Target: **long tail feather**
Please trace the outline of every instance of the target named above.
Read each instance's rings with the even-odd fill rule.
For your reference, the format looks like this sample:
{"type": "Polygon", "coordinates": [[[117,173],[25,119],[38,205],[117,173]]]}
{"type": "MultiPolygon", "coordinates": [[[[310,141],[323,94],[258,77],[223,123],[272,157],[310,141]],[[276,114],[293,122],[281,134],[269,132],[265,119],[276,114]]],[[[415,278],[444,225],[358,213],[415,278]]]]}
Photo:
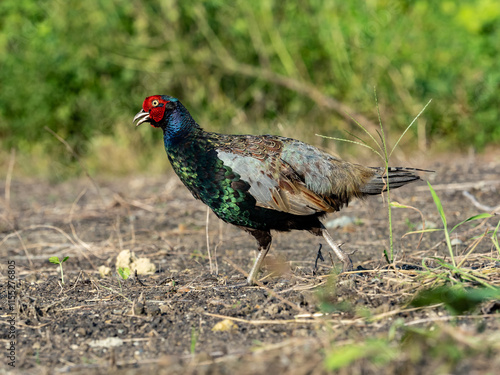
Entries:
{"type": "Polygon", "coordinates": [[[376,171],[376,175],[365,185],[361,189],[361,193],[368,195],[375,195],[387,190],[387,180],[391,189],[398,188],[412,182],[420,180],[421,178],[413,172],[419,171],[420,172],[434,172],[432,171],[414,168],[396,167],[390,167],[387,176],[384,168],[370,167],[376,171]]]}

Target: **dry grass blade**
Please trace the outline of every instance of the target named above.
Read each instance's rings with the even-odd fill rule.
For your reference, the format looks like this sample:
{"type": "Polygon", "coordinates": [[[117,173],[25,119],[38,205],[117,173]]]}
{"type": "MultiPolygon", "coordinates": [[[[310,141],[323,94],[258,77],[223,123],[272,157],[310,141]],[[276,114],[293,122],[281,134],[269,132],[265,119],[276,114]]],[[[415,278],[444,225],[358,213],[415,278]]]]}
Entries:
{"type": "Polygon", "coordinates": [[[470,249],[459,263],[458,262],[457,268],[461,268],[472,253],[483,239],[485,238],[488,233],[488,229],[486,229],[482,236],[481,236],[474,241],[474,242],[470,247],[470,249]]]}
{"type": "MultiPolygon", "coordinates": [[[[90,246],[82,240],[81,240],[77,234],[75,227],[73,223],[73,216],[75,208],[79,201],[85,194],[87,190],[85,188],[84,190],[80,192],[80,193],[74,201],[71,207],[69,215],[69,223],[72,233],[73,236],[77,243],[88,251],[93,255],[93,252],[90,246]]],[[[87,259],[94,268],[94,265],[90,257],[86,256],[87,259]]]]}
{"type": "Polygon", "coordinates": [[[302,324],[306,323],[309,324],[314,323],[318,323],[318,320],[306,319],[294,319],[282,320],[278,319],[274,320],[251,320],[234,317],[217,314],[211,313],[206,313],[205,311],[204,315],[214,317],[221,319],[225,319],[241,323],[249,324],[254,325],[263,325],[286,324],[302,324]]]}
{"type": "MultiPolygon", "coordinates": [[[[423,231],[425,231],[425,221],[423,213],[418,209],[417,208],[412,206],[399,204],[398,202],[393,201],[390,203],[393,207],[398,208],[405,208],[414,210],[418,212],[421,218],[422,228],[423,231]]],[[[417,245],[416,248],[417,249],[420,247],[424,234],[423,232],[422,232],[417,245]]],[[[411,233],[407,233],[402,236],[402,238],[403,238],[409,234],[411,233]]]]}
{"type": "Polygon", "coordinates": [[[30,255],[26,245],[20,234],[21,233],[17,230],[14,230],[14,233],[10,235],[5,236],[3,240],[0,242],[0,246],[11,236],[16,236],[19,240],[20,242],[26,258],[28,261],[31,269],[32,268],[33,270],[33,263],[30,255]]]}

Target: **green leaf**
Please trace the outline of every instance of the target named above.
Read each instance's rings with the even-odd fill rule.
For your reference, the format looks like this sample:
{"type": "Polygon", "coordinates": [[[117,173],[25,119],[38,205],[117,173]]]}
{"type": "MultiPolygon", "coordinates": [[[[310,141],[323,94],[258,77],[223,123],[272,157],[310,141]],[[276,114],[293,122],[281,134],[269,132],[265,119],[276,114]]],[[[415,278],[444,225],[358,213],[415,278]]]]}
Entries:
{"type": "Polygon", "coordinates": [[[58,257],[56,256],[51,257],[49,258],[49,262],[53,263],[54,264],[59,264],[61,263],[58,257]]]}
{"type": "Polygon", "coordinates": [[[388,253],[386,249],[384,249],[383,252],[384,257],[387,263],[390,264],[392,263],[390,259],[389,260],[389,256],[388,253]]]}
{"type": "Polygon", "coordinates": [[[69,259],[69,256],[67,256],[60,262],[63,263],[69,259]]]}
{"type": "Polygon", "coordinates": [[[127,267],[119,267],[117,271],[122,278],[122,279],[127,280],[130,274],[130,269],[127,267]]]}

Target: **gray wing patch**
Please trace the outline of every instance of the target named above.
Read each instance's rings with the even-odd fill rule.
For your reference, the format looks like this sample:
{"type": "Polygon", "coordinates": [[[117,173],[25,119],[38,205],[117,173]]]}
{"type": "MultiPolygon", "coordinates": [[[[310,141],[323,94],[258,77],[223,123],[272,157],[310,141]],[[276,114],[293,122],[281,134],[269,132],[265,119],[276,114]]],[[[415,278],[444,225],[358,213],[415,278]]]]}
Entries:
{"type": "Polygon", "coordinates": [[[219,159],[223,161],[224,165],[228,166],[244,180],[250,184],[249,193],[260,203],[268,202],[272,200],[271,190],[278,188],[278,183],[265,173],[263,162],[248,156],[243,156],[222,151],[217,151],[219,159]]]}
{"type": "Polygon", "coordinates": [[[218,150],[217,153],[220,160],[227,166],[240,176],[241,179],[249,183],[250,187],[248,191],[256,200],[258,206],[272,209],[297,215],[310,215],[325,210],[324,205],[319,205],[304,196],[305,187],[298,186],[296,182],[288,179],[280,173],[279,167],[268,161],[262,161],[249,156],[244,156],[228,152],[218,150]]]}

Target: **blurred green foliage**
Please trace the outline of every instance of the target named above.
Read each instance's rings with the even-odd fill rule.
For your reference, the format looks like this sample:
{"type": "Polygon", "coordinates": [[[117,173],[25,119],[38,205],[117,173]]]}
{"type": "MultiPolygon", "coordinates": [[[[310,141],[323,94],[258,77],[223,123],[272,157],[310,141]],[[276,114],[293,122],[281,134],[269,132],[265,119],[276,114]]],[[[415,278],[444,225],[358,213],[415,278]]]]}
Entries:
{"type": "Polygon", "coordinates": [[[479,308],[481,303],[492,300],[500,300],[500,289],[495,287],[483,288],[465,288],[459,284],[451,287],[447,286],[442,286],[432,289],[423,290],[413,298],[410,305],[417,307],[427,306],[435,304],[443,303],[446,309],[450,311],[451,314],[458,315],[463,314],[479,308]]]}
{"type": "Polygon", "coordinates": [[[70,143],[80,155],[99,152],[104,137],[108,150],[114,138],[118,149],[149,150],[160,138],[159,132],[133,132],[131,120],[146,96],[162,93],[179,97],[198,121],[210,130],[233,132],[263,132],[295,136],[291,129],[304,129],[304,134],[318,132],[329,135],[351,126],[342,111],[324,104],[327,96],[349,107],[355,119],[361,114],[377,121],[373,87],[376,87],[383,122],[391,133],[401,132],[430,98],[434,100],[413,131],[422,148],[435,145],[482,148],[489,143],[500,143],[499,109],[500,105],[500,10],[497,0],[442,1],[416,0],[379,1],[373,0],[284,2],[264,0],[205,1],[189,0],[152,1],[108,0],[1,0],[0,5],[0,148],[7,151],[14,146],[22,155],[31,153],[59,160],[70,159],[64,148],[44,127],[50,128],[70,143]]]}

